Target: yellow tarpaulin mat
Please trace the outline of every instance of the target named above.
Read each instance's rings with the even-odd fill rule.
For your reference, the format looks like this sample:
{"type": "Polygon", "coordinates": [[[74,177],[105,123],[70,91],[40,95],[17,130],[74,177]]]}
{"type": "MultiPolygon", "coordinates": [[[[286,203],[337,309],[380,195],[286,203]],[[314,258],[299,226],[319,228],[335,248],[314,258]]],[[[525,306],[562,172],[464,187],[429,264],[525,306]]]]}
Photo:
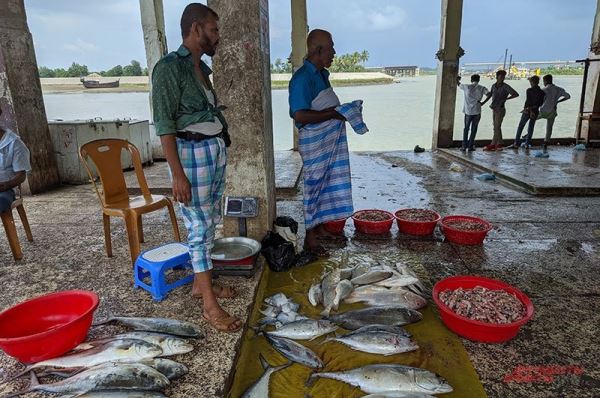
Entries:
{"type": "MultiPolygon", "coordinates": [[[[340,371],[376,363],[394,363],[427,369],[444,377],[454,388],[453,393],[439,395],[445,397],[478,398],[486,395],[464,347],[458,337],[446,328],[438,317],[434,309],[434,305],[431,301],[426,308],[422,309],[423,320],[417,323],[405,326],[419,346],[419,350],[413,352],[387,356],[359,352],[336,342],[323,343],[326,336],[322,336],[312,341],[297,341],[315,352],[325,364],[325,368],[319,371],[340,371]]],[[[331,262],[320,261],[303,267],[295,268],[288,272],[272,272],[267,268],[263,273],[250,319],[250,325],[255,327],[262,316],[258,310],[262,307],[264,298],[280,292],[291,298],[300,305],[299,313],[318,320],[323,307],[314,307],[308,302],[307,293],[312,283],[316,282],[322,274],[325,267],[337,266],[331,262]]],[[[352,398],[366,395],[360,389],[339,381],[318,378],[311,386],[305,385],[313,370],[297,363],[273,374],[270,383],[270,398],[306,397],[319,398],[352,398]]],[[[241,348],[229,397],[234,398],[240,397],[263,373],[259,358],[261,353],[271,365],[281,365],[287,363],[287,359],[274,350],[263,336],[257,336],[253,330],[248,329],[243,338],[241,348]]],[[[359,304],[342,304],[338,312],[365,307],[359,304]]],[[[343,329],[338,329],[338,333],[344,333],[343,329]]]]}

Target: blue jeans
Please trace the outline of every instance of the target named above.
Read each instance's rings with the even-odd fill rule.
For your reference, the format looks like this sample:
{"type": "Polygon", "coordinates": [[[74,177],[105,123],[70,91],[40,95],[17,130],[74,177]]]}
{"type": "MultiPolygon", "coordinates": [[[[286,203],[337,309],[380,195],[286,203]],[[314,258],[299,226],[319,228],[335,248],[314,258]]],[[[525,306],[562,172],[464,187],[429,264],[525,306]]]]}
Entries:
{"type": "Polygon", "coordinates": [[[536,120],[535,118],[531,118],[529,112],[525,112],[527,113],[522,113],[521,117],[516,134],[515,141],[515,146],[519,146],[521,142],[521,135],[523,130],[526,123],[529,122],[528,127],[528,132],[525,141],[525,145],[530,145],[534,130],[536,120]]]}
{"type": "Polygon", "coordinates": [[[15,198],[14,190],[10,189],[9,190],[0,192],[0,213],[2,213],[10,209],[11,205],[15,198]]]}
{"type": "Polygon", "coordinates": [[[477,132],[479,122],[481,118],[481,114],[473,115],[466,115],[465,113],[464,124],[463,140],[462,147],[465,148],[473,148],[474,144],[475,137],[477,132]],[[471,131],[470,136],[469,135],[469,130],[471,131]]]}

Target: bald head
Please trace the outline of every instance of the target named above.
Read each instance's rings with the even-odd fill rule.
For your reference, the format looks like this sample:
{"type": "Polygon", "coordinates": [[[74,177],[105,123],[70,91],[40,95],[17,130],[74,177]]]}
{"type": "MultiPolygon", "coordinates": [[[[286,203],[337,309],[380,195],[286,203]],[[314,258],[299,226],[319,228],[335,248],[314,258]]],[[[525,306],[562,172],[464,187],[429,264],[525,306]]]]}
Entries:
{"type": "Polygon", "coordinates": [[[335,54],[334,45],[331,33],[320,29],[315,29],[310,31],[307,37],[307,59],[320,69],[330,66],[335,54]]]}

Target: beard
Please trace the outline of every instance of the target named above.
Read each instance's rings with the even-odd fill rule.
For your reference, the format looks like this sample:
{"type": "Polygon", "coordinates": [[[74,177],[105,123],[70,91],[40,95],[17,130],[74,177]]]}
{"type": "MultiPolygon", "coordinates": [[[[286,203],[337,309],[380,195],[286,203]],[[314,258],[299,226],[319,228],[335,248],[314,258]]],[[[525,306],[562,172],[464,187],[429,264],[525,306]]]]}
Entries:
{"type": "Polygon", "coordinates": [[[207,56],[212,57],[214,56],[216,52],[216,48],[218,44],[218,41],[212,43],[209,38],[205,35],[201,40],[199,44],[202,49],[204,50],[204,54],[209,55],[207,56]]]}

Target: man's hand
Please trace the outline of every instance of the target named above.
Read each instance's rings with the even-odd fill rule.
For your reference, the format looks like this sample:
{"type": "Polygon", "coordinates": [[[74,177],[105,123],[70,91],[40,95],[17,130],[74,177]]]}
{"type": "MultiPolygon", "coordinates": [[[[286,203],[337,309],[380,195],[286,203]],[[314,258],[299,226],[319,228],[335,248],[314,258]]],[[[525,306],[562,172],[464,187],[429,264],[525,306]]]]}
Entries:
{"type": "Polygon", "coordinates": [[[172,186],[174,201],[186,204],[191,201],[191,185],[189,181],[185,175],[181,175],[179,176],[173,175],[173,179],[172,186]]]}

